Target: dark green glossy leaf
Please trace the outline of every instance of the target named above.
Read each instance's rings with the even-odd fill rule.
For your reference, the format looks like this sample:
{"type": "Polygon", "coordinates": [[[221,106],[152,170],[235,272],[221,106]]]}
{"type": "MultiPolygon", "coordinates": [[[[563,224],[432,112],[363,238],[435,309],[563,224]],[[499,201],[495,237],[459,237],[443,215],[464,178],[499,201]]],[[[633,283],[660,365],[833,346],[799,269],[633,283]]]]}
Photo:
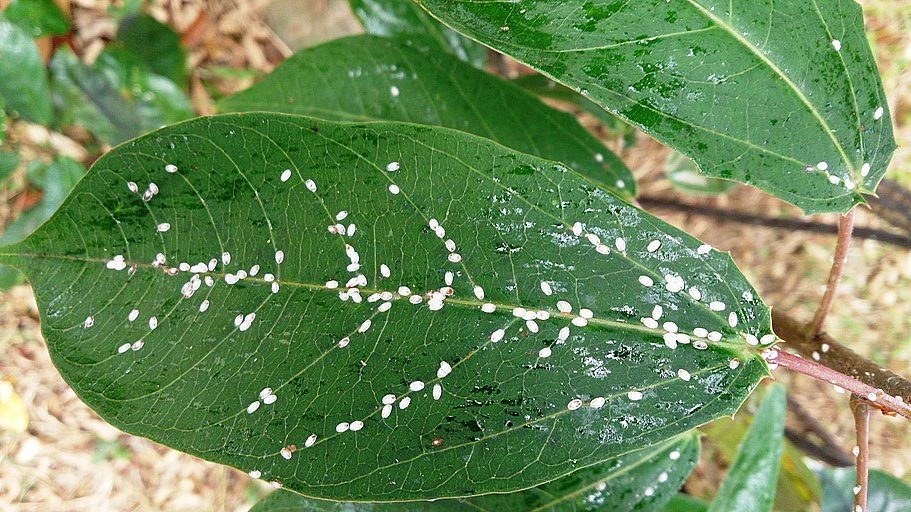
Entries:
{"type": "Polygon", "coordinates": [[[895,146],[886,101],[873,57],[865,37],[861,7],[852,0],[643,0],[639,1],[521,0],[507,2],[466,0],[416,0],[454,29],[499,50],[576,90],[696,161],[705,174],[755,185],[810,212],[846,211],[862,200],[861,193],[873,191],[886,170],[895,146]]]}
{"type": "Polygon", "coordinates": [[[25,30],[31,37],[36,38],[49,35],[58,35],[66,33],[69,29],[69,23],[66,17],[53,0],[12,0],[3,12],[4,16],[9,20],[25,30]]]}
{"type": "Polygon", "coordinates": [[[700,173],[694,163],[679,152],[672,151],[668,154],[665,172],[672,185],[681,190],[690,194],[714,196],[723,194],[736,185],[733,181],[710,177],[700,173]]]}
{"type": "MultiPolygon", "coordinates": [[[[49,219],[60,206],[69,193],[85,172],[81,164],[71,158],[59,156],[49,165],[31,166],[30,171],[30,180],[43,191],[41,199],[34,207],[23,213],[5,228],[0,236],[0,246],[19,241],[24,239],[42,224],[49,219]]],[[[23,281],[23,277],[19,271],[5,265],[0,265],[0,290],[7,289],[23,281]]]]}
{"type": "Polygon", "coordinates": [[[780,466],[780,461],[783,445],[783,434],[786,405],[785,387],[777,383],[769,386],[767,393],[755,415],[745,438],[741,443],[736,457],[710,507],[710,512],[769,512],[772,508],[780,466]]]}
{"type": "MultiPolygon", "coordinates": [[[[870,470],[867,510],[871,512],[906,512],[911,510],[911,487],[905,482],[879,470],[870,470]]],[[[823,490],[822,507],[822,512],[838,512],[849,511],[853,509],[855,479],[856,475],[854,468],[826,468],[820,471],[820,478],[823,490]]]]}
{"type": "Polygon", "coordinates": [[[435,51],[450,53],[480,69],[484,68],[486,60],[486,48],[441,24],[428,15],[411,0],[348,0],[352,8],[367,33],[382,36],[416,36],[422,40],[429,41],[435,51]]]}
{"type": "Polygon", "coordinates": [[[185,119],[193,115],[189,100],[176,84],[167,78],[149,72],[130,54],[122,49],[111,48],[104,51],[92,66],[84,65],[69,49],[61,48],[55,54],[51,62],[52,88],[58,123],[63,126],[78,124],[83,126],[102,141],[109,144],[115,144],[170,123],[185,119]]]}
{"type": "Polygon", "coordinates": [[[625,147],[632,147],[635,143],[635,135],[639,131],[624,121],[577,92],[554,81],[540,74],[526,74],[509,81],[539,96],[573,104],[598,119],[607,133],[614,137],[622,137],[625,147]]]}
{"type": "Polygon", "coordinates": [[[51,119],[51,104],[46,73],[32,37],[24,30],[0,15],[0,88],[0,93],[6,100],[6,111],[16,113],[26,120],[41,124],[48,124],[51,119]]]}
{"type": "Polygon", "coordinates": [[[264,81],[218,103],[223,111],[277,111],[341,121],[393,120],[448,127],[483,136],[517,150],[565,163],[606,187],[631,196],[635,194],[635,182],[628,168],[570,115],[547,106],[521,89],[448,56],[416,47],[403,41],[369,36],[357,36],[334,41],[296,54],[280,66],[264,81]],[[330,87],[326,84],[345,84],[345,87],[330,87]]]}
{"type": "Polygon", "coordinates": [[[489,511],[592,512],[603,510],[606,505],[614,512],[642,512],[658,510],[673,496],[699,459],[699,435],[691,433],[663,444],[637,451],[579,471],[541,486],[510,494],[495,494],[465,499],[382,504],[360,503],[345,503],[317,500],[287,491],[274,492],[254,507],[251,512],[467,512],[489,511]]]}
{"type": "Polygon", "coordinates": [[[397,501],[456,497],[524,489],[665,440],[733,411],[769,371],[751,340],[773,341],[769,311],[728,257],[601,189],[563,165],[522,154],[473,135],[444,128],[392,123],[342,124],[283,114],[255,113],[197,118],[120,145],[98,160],[55,217],[24,242],[0,251],[0,260],[21,267],[32,283],[42,315],[42,329],[56,366],[84,401],[117,427],[200,457],[252,471],[309,496],[346,501],[397,501]]]}
{"type": "Polygon", "coordinates": [[[707,502],[685,494],[677,494],[670,500],[662,511],[663,512],[707,512],[709,505],[707,502]]]}
{"type": "Polygon", "coordinates": [[[180,42],[180,38],[170,27],[159,22],[150,16],[143,14],[132,14],[122,19],[118,27],[117,40],[152,72],[169,79],[181,87],[185,87],[187,82],[186,53],[180,42]]]}

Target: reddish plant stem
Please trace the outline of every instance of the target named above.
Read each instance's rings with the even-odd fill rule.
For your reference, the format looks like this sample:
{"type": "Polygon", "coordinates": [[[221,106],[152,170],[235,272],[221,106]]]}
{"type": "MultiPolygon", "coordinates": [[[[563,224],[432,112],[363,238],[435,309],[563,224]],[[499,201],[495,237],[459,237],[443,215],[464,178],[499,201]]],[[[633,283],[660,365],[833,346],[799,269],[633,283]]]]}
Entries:
{"type": "Polygon", "coordinates": [[[862,381],[875,388],[880,388],[890,395],[903,398],[906,403],[911,403],[911,382],[876,363],[861,356],[824,333],[814,337],[809,334],[807,325],[777,308],[772,309],[773,328],[775,333],[787,343],[786,348],[795,350],[807,358],[811,358],[824,366],[862,381]]]}
{"type": "Polygon", "coordinates": [[[783,351],[777,348],[771,348],[766,356],[769,364],[776,365],[807,375],[816,379],[836,386],[868,401],[870,405],[889,415],[899,414],[911,420],[911,406],[900,399],[887,394],[881,389],[877,389],[854,378],[791,353],[783,351]]]}
{"type": "Polygon", "coordinates": [[[834,260],[829,275],[826,290],[810,326],[810,335],[815,336],[822,332],[822,326],[832,304],[837,288],[838,282],[842,273],[847,257],[847,252],[852,238],[854,221],[856,209],[853,209],[839,219],[838,232],[834,260]]]}
{"type": "Polygon", "coordinates": [[[856,464],[856,484],[860,489],[855,488],[855,494],[854,503],[856,512],[867,512],[868,478],[868,467],[869,433],[870,413],[868,403],[866,400],[852,396],[851,401],[851,407],[854,417],[857,443],[856,464]]]}

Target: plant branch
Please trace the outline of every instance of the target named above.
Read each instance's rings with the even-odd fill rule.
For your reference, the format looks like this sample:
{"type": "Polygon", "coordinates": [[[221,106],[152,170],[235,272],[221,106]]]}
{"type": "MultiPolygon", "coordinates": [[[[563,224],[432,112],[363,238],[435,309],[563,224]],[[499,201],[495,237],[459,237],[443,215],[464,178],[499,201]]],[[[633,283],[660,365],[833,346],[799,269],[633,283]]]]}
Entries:
{"type": "Polygon", "coordinates": [[[881,389],[890,395],[903,398],[905,403],[911,403],[911,381],[904,378],[878,365],[839,343],[826,334],[813,337],[808,333],[807,326],[785,313],[773,307],[772,314],[773,330],[787,345],[808,358],[819,361],[822,365],[861,381],[872,387],[881,389]]]}
{"type": "Polygon", "coordinates": [[[868,471],[869,432],[870,414],[868,401],[851,396],[851,407],[854,417],[857,443],[855,448],[856,464],[856,486],[854,490],[855,496],[854,500],[855,512],[867,512],[868,478],[868,471]]]}
{"type": "Polygon", "coordinates": [[[764,354],[770,365],[786,368],[796,372],[804,374],[821,381],[829,383],[868,401],[870,405],[879,409],[889,415],[899,414],[911,420],[911,407],[900,398],[889,395],[881,389],[877,389],[854,378],[827,367],[775,347],[767,350],[764,354]]]}
{"type": "Polygon", "coordinates": [[[824,321],[831,307],[844,266],[847,259],[847,253],[852,237],[856,209],[853,209],[839,219],[838,235],[834,259],[829,275],[825,292],[815,315],[810,325],[810,333],[816,337],[821,332],[824,321]]]}
{"type": "MultiPolygon", "coordinates": [[[[644,208],[650,210],[666,210],[744,224],[759,226],[786,231],[803,231],[813,233],[835,235],[839,231],[836,224],[789,218],[777,218],[703,205],[685,203],[678,200],[658,197],[642,196],[636,200],[644,208]]],[[[862,239],[870,239],[899,247],[911,249],[911,237],[897,234],[887,230],[863,227],[854,227],[854,237],[862,239]]]]}
{"type": "Polygon", "coordinates": [[[816,459],[826,464],[836,467],[849,467],[854,465],[853,459],[849,454],[846,459],[841,458],[841,454],[833,453],[830,449],[809,438],[803,431],[789,427],[785,427],[784,433],[785,437],[794,447],[813,459],[816,459]]]}

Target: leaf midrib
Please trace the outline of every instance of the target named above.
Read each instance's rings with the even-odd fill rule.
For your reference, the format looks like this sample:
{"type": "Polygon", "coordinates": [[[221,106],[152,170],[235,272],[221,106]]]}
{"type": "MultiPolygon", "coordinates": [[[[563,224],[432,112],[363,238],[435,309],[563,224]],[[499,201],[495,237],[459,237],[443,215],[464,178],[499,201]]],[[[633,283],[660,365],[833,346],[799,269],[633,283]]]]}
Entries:
{"type": "MultiPolygon", "coordinates": [[[[856,182],[863,183],[859,178],[859,171],[849,158],[840,142],[836,138],[833,131],[814,105],[803,92],[783,71],[750,41],[741,35],[730,25],[694,0],[684,0],[688,3],[714,24],[729,34],[751,53],[768,66],[778,76],[782,79],[809,111],[834,145],[842,160],[847,166],[848,172],[856,182]]],[[[465,3],[515,3],[511,1],[496,0],[487,2],[478,1],[460,0],[465,3]]],[[[435,12],[428,10],[429,13],[441,22],[446,23],[437,16],[435,12]]],[[[503,41],[504,45],[516,47],[516,45],[503,41]]],[[[534,65],[520,59],[524,63],[538,69],[534,65]]],[[[560,82],[558,77],[550,77],[560,82]]],[[[535,51],[541,51],[541,48],[534,48],[535,51]]],[[[585,48],[572,50],[585,51],[585,48]]],[[[551,76],[545,72],[545,76],[551,76]]]]}
{"type": "MultiPolygon", "coordinates": [[[[249,282],[271,286],[273,282],[293,288],[303,288],[315,291],[322,291],[335,294],[346,289],[341,284],[336,288],[328,288],[323,284],[300,281],[284,280],[277,278],[272,281],[266,281],[260,277],[248,277],[236,283],[249,282]]],[[[512,314],[513,309],[531,307],[521,305],[490,301],[481,301],[469,298],[458,298],[451,296],[444,299],[444,304],[480,311],[480,307],[487,303],[493,304],[498,312],[512,314]]],[[[667,332],[662,329],[655,329],[629,322],[624,322],[594,317],[587,320],[589,324],[622,330],[643,332],[660,336],[667,332]]],[[[61,260],[82,263],[91,263],[104,264],[109,260],[102,258],[82,257],[47,254],[21,253],[0,253],[0,259],[7,257],[23,257],[41,259],[61,260]]],[[[730,349],[751,349],[751,345],[723,339],[717,342],[706,341],[709,345],[730,349]]],[[[386,290],[364,287],[357,287],[364,295],[388,293],[392,293],[395,300],[407,300],[407,297],[401,296],[394,290],[386,290]]],[[[560,318],[569,321],[578,316],[577,314],[564,313],[552,308],[535,308],[535,311],[546,311],[551,314],[551,318],[560,318]]],[[[125,261],[128,265],[146,269],[161,269],[148,263],[125,261]]],[[[202,277],[208,276],[221,281],[227,273],[219,272],[197,273],[202,277]]],[[[183,275],[191,272],[182,272],[183,275]]],[[[414,293],[413,295],[425,295],[414,293]]]]}
{"type": "MultiPolygon", "coordinates": [[[[685,0],[723,30],[727,32],[752,53],[761,60],[782,79],[804,104],[834,145],[853,178],[859,178],[859,172],[850,160],[841,144],[834,135],[834,131],[830,128],[827,122],[821,115],[815,106],[803,92],[782,70],[750,41],[737,32],[733,27],[694,0],[685,0]]],[[[863,180],[854,179],[859,183],[863,180]]]]}

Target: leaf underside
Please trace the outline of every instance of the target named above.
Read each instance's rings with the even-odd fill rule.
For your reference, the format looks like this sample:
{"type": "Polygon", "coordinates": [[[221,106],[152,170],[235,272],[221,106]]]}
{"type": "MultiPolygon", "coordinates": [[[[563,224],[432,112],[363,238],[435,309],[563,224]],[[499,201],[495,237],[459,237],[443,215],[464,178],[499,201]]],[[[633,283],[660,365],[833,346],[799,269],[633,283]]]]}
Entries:
{"type": "Polygon", "coordinates": [[[645,512],[659,509],[674,496],[699,459],[699,433],[690,433],[655,446],[642,449],[586,468],[541,486],[510,494],[492,494],[478,497],[428,502],[391,503],[382,505],[335,502],[311,499],[285,490],[273,492],[253,508],[251,512],[461,512],[527,511],[544,512],[597,512],[607,506],[614,512],[645,512]]]}
{"type": "Polygon", "coordinates": [[[114,426],[200,457],[250,471],[308,496],[348,501],[400,501],[454,497],[524,489],[672,437],[734,410],[769,371],[748,340],[772,341],[769,311],[729,258],[596,186],[562,165],[518,153],[474,136],[448,129],[392,123],[341,124],[279,114],[252,113],[215,116],[173,125],[122,145],[100,158],[54,217],[27,240],[0,251],[0,261],[18,266],[31,280],[41,312],[43,332],[56,366],[81,398],[114,426]]]}
{"type": "Polygon", "coordinates": [[[424,43],[370,36],[355,36],[333,41],[295,54],[257,85],[221,101],[218,107],[223,111],[269,111],[303,115],[336,121],[399,121],[448,127],[482,136],[516,150],[564,163],[605,187],[631,197],[635,195],[635,180],[626,165],[578,123],[572,115],[553,109],[519,87],[470,66],[451,56],[419,47],[424,43]],[[344,87],[331,87],[326,84],[345,84],[344,87]]]}
{"type": "Polygon", "coordinates": [[[873,191],[885,172],[895,146],[886,102],[876,65],[864,34],[861,8],[854,0],[735,0],[646,0],[640,1],[522,0],[499,2],[468,0],[416,0],[433,15],[460,32],[514,58],[572,88],[694,160],[705,174],[752,184],[809,212],[846,211],[863,200],[861,193],[873,191]]]}

